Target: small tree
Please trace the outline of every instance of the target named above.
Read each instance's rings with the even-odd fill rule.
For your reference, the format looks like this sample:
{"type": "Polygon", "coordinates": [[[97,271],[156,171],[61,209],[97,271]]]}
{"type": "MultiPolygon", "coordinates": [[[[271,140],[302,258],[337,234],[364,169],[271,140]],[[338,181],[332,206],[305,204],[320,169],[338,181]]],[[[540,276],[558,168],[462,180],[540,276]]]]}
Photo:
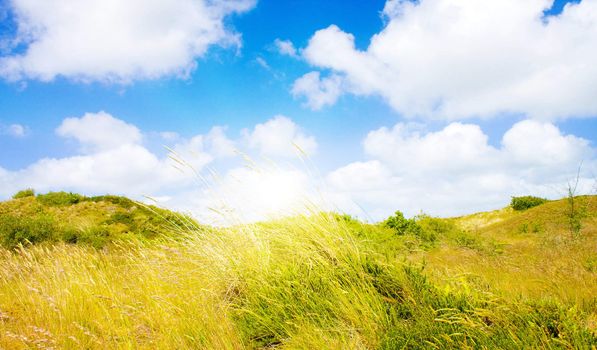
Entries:
{"type": "Polygon", "coordinates": [[[418,234],[421,230],[421,228],[414,219],[406,219],[401,211],[396,211],[395,214],[384,221],[384,226],[394,229],[398,235],[403,235],[407,233],[418,234]]]}
{"type": "Polygon", "coordinates": [[[571,234],[575,235],[579,235],[582,228],[582,219],[584,215],[584,210],[578,206],[577,195],[576,196],[580,175],[580,165],[573,185],[568,181],[567,188],[567,210],[566,214],[568,221],[569,227],[571,234]]]}

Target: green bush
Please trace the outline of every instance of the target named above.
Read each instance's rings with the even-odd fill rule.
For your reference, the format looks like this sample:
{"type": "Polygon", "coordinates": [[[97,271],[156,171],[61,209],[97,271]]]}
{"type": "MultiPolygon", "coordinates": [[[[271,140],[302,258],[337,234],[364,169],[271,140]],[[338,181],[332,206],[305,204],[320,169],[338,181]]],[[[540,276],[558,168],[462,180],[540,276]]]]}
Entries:
{"type": "Polygon", "coordinates": [[[76,204],[86,199],[86,197],[82,195],[74,193],[61,191],[62,192],[50,192],[46,194],[40,194],[36,197],[38,201],[45,205],[52,206],[60,206],[76,204]]]}
{"type": "Polygon", "coordinates": [[[449,223],[445,219],[434,218],[430,216],[422,214],[410,219],[406,219],[401,211],[396,211],[395,214],[384,221],[384,226],[393,229],[399,235],[411,235],[417,237],[424,247],[431,248],[440,236],[444,235],[449,231],[453,229],[453,224],[449,223]]]}
{"type": "Polygon", "coordinates": [[[415,218],[416,222],[421,228],[418,235],[423,241],[431,243],[437,241],[439,237],[445,236],[450,233],[459,230],[453,222],[446,219],[436,218],[423,214],[424,215],[419,215],[415,218]]]}
{"type": "Polygon", "coordinates": [[[120,212],[113,213],[110,217],[110,218],[105,221],[105,224],[121,224],[125,225],[130,229],[128,230],[134,231],[137,229],[137,225],[133,214],[128,212],[124,212],[118,211],[120,212]]]}
{"type": "Polygon", "coordinates": [[[134,201],[128,198],[119,196],[111,195],[102,195],[100,196],[95,196],[88,198],[84,199],[86,200],[94,202],[102,202],[102,201],[117,205],[123,208],[128,209],[129,209],[136,205],[134,201]]]}
{"type": "Polygon", "coordinates": [[[35,196],[35,192],[33,189],[29,188],[29,189],[22,190],[18,192],[11,197],[14,199],[18,199],[22,198],[31,197],[35,196]]]}
{"type": "Polygon", "coordinates": [[[518,228],[518,232],[523,234],[532,233],[540,233],[543,229],[541,223],[535,222],[523,222],[518,228]]]}
{"type": "Polygon", "coordinates": [[[384,226],[395,230],[398,235],[413,234],[417,235],[421,230],[421,228],[414,219],[406,219],[401,211],[396,211],[394,215],[385,220],[383,224],[384,226]]]}
{"type": "Polygon", "coordinates": [[[79,244],[88,245],[98,249],[103,247],[111,241],[112,241],[116,238],[110,232],[109,228],[105,226],[92,226],[92,227],[82,230],[71,228],[66,228],[61,231],[60,239],[66,243],[73,244],[79,244]]]}
{"type": "Polygon", "coordinates": [[[98,249],[103,247],[111,241],[113,240],[108,227],[102,226],[94,226],[82,231],[78,231],[76,237],[76,243],[86,244],[98,249]]]}
{"type": "Polygon", "coordinates": [[[476,236],[464,231],[462,231],[453,237],[454,241],[458,246],[475,250],[481,251],[483,248],[481,240],[476,236]]]}
{"type": "Polygon", "coordinates": [[[510,204],[513,209],[518,211],[522,211],[539,205],[543,204],[549,200],[543,198],[532,196],[521,196],[519,197],[512,197],[511,204],[510,204]]]}
{"type": "Polygon", "coordinates": [[[41,214],[33,217],[22,217],[10,215],[0,215],[0,238],[2,245],[9,248],[13,248],[20,244],[33,244],[48,240],[53,240],[57,228],[53,218],[45,214],[41,214]]]}

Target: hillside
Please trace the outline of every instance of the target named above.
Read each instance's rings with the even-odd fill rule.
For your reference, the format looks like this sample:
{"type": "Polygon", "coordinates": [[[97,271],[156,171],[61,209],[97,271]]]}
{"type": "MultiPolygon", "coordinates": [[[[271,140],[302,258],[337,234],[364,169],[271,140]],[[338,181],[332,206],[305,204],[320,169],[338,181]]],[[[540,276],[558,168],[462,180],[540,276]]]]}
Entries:
{"type": "Polygon", "coordinates": [[[264,348],[293,349],[502,348],[595,348],[597,341],[597,196],[575,198],[580,229],[571,231],[568,201],[552,201],[520,212],[509,208],[450,219],[439,219],[423,215],[408,220],[398,213],[381,224],[365,224],[345,215],[321,213],[256,224],[216,229],[190,225],[187,218],[155,208],[142,206],[121,197],[104,196],[57,203],[32,196],[0,203],[0,219],[51,217],[51,227],[62,233],[72,230],[89,235],[85,239],[69,240],[61,233],[15,245],[12,239],[0,249],[0,348],[15,349],[38,348],[104,349],[205,348],[223,349],[264,348]],[[96,245],[93,226],[111,232],[96,245]],[[162,225],[164,216],[171,225],[162,225]]]}
{"type": "Polygon", "coordinates": [[[569,205],[567,200],[554,201],[523,211],[517,211],[507,208],[491,212],[480,213],[453,219],[454,223],[470,234],[473,240],[464,244],[447,244],[427,253],[424,257],[434,273],[445,278],[458,276],[460,278],[487,284],[488,289],[513,296],[522,296],[526,298],[552,298],[582,303],[593,299],[597,294],[597,196],[584,196],[576,199],[581,225],[580,231],[576,234],[570,230],[569,205]]]}
{"type": "Polygon", "coordinates": [[[58,192],[36,195],[27,191],[21,191],[12,200],[0,202],[0,245],[11,249],[20,244],[25,245],[47,242],[45,243],[60,242],[86,244],[99,248],[113,241],[134,240],[142,240],[165,234],[170,234],[174,229],[196,224],[192,220],[182,215],[163,209],[138,203],[124,197],[108,195],[104,196],[88,197],[72,193],[58,192]]]}

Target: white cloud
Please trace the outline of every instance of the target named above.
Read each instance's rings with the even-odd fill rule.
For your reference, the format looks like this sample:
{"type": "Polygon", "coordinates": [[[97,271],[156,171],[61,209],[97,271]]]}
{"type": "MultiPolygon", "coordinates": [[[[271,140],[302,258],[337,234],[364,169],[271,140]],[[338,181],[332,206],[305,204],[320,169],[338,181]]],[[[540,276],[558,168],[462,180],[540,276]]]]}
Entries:
{"type": "MultiPolygon", "coordinates": [[[[6,197],[12,194],[16,189],[32,187],[41,192],[52,190],[71,190],[88,194],[99,193],[108,193],[123,194],[138,198],[143,195],[152,195],[189,185],[194,181],[194,174],[190,171],[180,171],[174,167],[175,163],[167,157],[154,154],[142,144],[143,135],[138,128],[104,112],[88,113],[79,118],[66,118],[56,130],[57,135],[66,139],[74,139],[79,146],[80,154],[61,158],[43,158],[20,170],[10,171],[5,170],[0,176],[6,179],[0,185],[0,196],[6,197]]],[[[202,147],[195,150],[208,160],[199,165],[203,166],[219,155],[207,153],[202,147]]],[[[206,138],[220,138],[221,134],[217,131],[206,138]]]]}
{"type": "Polygon", "coordinates": [[[0,135],[5,134],[3,135],[8,135],[17,138],[22,138],[26,136],[28,132],[28,128],[26,126],[19,124],[10,124],[12,125],[4,126],[0,125],[0,135]]]}
{"type": "Polygon", "coordinates": [[[305,105],[313,110],[319,110],[326,106],[335,104],[342,93],[342,78],[335,74],[322,79],[319,72],[314,71],[306,74],[301,77],[294,82],[291,92],[295,98],[305,97],[306,101],[305,105]]]}
{"type": "Polygon", "coordinates": [[[440,131],[431,133],[422,134],[416,129],[412,130],[408,125],[398,123],[391,129],[383,128],[370,132],[365,139],[363,144],[367,154],[383,161],[397,171],[402,172],[407,172],[423,170],[428,171],[435,170],[440,176],[454,171],[458,172],[464,168],[485,167],[488,162],[493,162],[497,157],[496,150],[488,145],[488,138],[477,125],[470,124],[452,123],[440,131]]]}
{"type": "Polygon", "coordinates": [[[317,143],[314,137],[306,135],[298,125],[289,118],[281,115],[279,115],[261,124],[257,124],[252,131],[245,130],[244,132],[246,141],[249,147],[257,150],[263,155],[267,156],[296,157],[299,151],[297,147],[305,153],[311,155],[315,153],[317,148],[317,143]]]}
{"type": "Polygon", "coordinates": [[[206,139],[208,143],[208,151],[213,154],[217,157],[229,157],[233,156],[237,154],[237,147],[236,142],[230,139],[226,135],[226,127],[217,126],[212,128],[208,134],[206,135],[206,139]]]}
{"type": "Polygon", "coordinates": [[[161,159],[140,145],[125,144],[121,146],[101,151],[96,153],[56,159],[52,158],[41,159],[27,168],[17,172],[19,187],[33,187],[40,191],[57,190],[74,190],[86,193],[106,193],[127,194],[135,197],[161,190],[166,186],[189,180],[189,176],[171,167],[166,159],[161,159]]]}
{"type": "Polygon", "coordinates": [[[126,83],[139,79],[154,79],[166,76],[185,76],[195,68],[197,58],[204,56],[211,45],[240,47],[240,35],[225,27],[224,18],[230,14],[247,11],[254,6],[256,0],[154,0],[150,1],[136,0],[90,0],[86,1],[68,0],[56,1],[34,0],[12,0],[11,5],[19,31],[11,43],[13,47],[25,45],[24,53],[14,53],[0,58],[0,76],[10,80],[35,79],[48,82],[60,76],[79,81],[93,81],[126,83]]]}
{"type": "Polygon", "coordinates": [[[234,141],[228,138],[225,134],[225,128],[221,127],[213,127],[206,135],[197,135],[187,140],[176,144],[172,148],[174,158],[182,162],[196,170],[200,170],[205,166],[217,158],[233,157],[236,153],[236,146],[234,141]]]}
{"type": "Polygon", "coordinates": [[[365,191],[385,190],[392,185],[392,173],[385,164],[377,160],[373,160],[365,162],[354,162],[335,170],[328,175],[328,181],[333,185],[334,189],[342,191],[348,191],[355,193],[365,191]]]}
{"type": "Polygon", "coordinates": [[[274,44],[277,50],[281,55],[285,55],[293,57],[297,57],[297,51],[293,43],[289,40],[287,40],[275,39],[274,44]]]}
{"type": "MultiPolygon", "coordinates": [[[[372,38],[367,50],[356,50],[353,36],[332,25],[315,33],[301,54],[311,64],[344,77],[340,92],[361,95],[380,95],[397,111],[408,117],[459,119],[471,117],[490,117],[504,113],[520,113],[536,119],[552,120],[558,118],[595,116],[597,112],[597,100],[593,97],[597,88],[597,30],[597,1],[584,0],[577,4],[568,4],[560,15],[543,18],[543,11],[553,5],[551,0],[531,0],[522,2],[517,0],[423,0],[415,2],[400,0],[388,0],[384,10],[387,26],[372,38]]],[[[332,104],[337,97],[326,104],[332,104]]]]}
{"type": "Polygon", "coordinates": [[[528,120],[516,124],[509,130],[505,134],[503,138],[504,149],[510,154],[513,160],[520,164],[529,165],[538,165],[551,166],[555,164],[572,164],[590,156],[588,141],[571,135],[562,135],[559,129],[552,124],[546,123],[540,123],[528,120]]]}
{"type": "Polygon", "coordinates": [[[158,134],[162,140],[163,139],[165,141],[174,141],[180,138],[180,136],[178,133],[170,131],[165,131],[163,132],[159,132],[158,134]]]}
{"type": "Polygon", "coordinates": [[[399,208],[412,216],[421,210],[434,215],[456,215],[502,207],[508,203],[510,196],[530,194],[556,198],[564,196],[566,183],[575,176],[578,167],[582,162],[581,184],[590,192],[597,168],[596,150],[591,147],[588,141],[571,135],[563,135],[557,127],[550,123],[526,120],[513,125],[504,135],[500,147],[493,147],[488,142],[488,138],[478,126],[471,124],[453,123],[438,131],[426,132],[400,122],[392,128],[383,128],[370,132],[363,142],[366,154],[370,157],[369,161],[352,163],[328,174],[327,179],[330,194],[342,209],[363,215],[363,210],[376,220],[386,217],[399,208]]]}
{"type": "Polygon", "coordinates": [[[265,59],[261,57],[257,57],[255,60],[256,63],[264,69],[269,71],[271,68],[270,66],[265,59]]]}
{"type": "Polygon", "coordinates": [[[124,145],[135,144],[139,144],[143,138],[138,128],[119,119],[117,119],[105,112],[102,111],[98,113],[86,113],[83,117],[79,118],[74,117],[65,119],[60,126],[56,129],[56,133],[60,136],[66,138],[73,138],[77,140],[85,152],[94,152],[116,148],[124,145]]]}

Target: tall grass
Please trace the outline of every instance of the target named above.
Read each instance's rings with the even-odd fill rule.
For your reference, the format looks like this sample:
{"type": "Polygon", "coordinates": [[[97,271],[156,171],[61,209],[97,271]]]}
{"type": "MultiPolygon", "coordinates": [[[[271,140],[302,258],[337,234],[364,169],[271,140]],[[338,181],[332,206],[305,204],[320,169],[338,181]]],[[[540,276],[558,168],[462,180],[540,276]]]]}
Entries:
{"type": "Polygon", "coordinates": [[[363,224],[331,214],[314,214],[271,222],[220,229],[200,228],[183,230],[174,238],[163,237],[134,243],[114,243],[101,249],[60,243],[52,246],[35,246],[12,251],[0,250],[0,348],[92,348],[103,349],[208,348],[213,349],[282,348],[295,349],[502,348],[506,349],[591,347],[597,340],[589,324],[595,321],[594,309],[550,301],[507,299],[462,280],[452,284],[438,284],[429,279],[424,264],[407,263],[403,249],[408,250],[408,236],[397,237],[390,229],[363,224]]]}

